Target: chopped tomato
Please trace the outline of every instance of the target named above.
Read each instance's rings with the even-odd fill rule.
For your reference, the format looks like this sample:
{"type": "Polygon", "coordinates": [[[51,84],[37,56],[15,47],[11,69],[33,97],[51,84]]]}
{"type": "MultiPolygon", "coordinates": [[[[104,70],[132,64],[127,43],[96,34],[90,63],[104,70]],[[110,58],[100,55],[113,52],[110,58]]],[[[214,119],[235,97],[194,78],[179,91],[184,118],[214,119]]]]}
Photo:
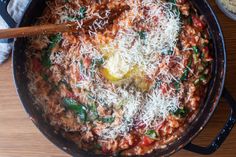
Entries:
{"type": "Polygon", "coordinates": [[[73,93],[68,91],[66,95],[67,95],[68,99],[69,98],[75,99],[76,97],[73,93]]]}
{"type": "Polygon", "coordinates": [[[201,29],[202,31],[205,27],[205,24],[200,18],[196,16],[192,16],[193,25],[197,28],[201,29]]]}
{"type": "Polygon", "coordinates": [[[35,58],[31,60],[33,61],[32,62],[33,66],[32,69],[34,72],[38,72],[41,71],[42,67],[42,65],[39,59],[35,58]]]}
{"type": "Polygon", "coordinates": [[[152,139],[147,136],[143,136],[141,143],[142,146],[148,146],[154,143],[156,141],[152,139]]]}

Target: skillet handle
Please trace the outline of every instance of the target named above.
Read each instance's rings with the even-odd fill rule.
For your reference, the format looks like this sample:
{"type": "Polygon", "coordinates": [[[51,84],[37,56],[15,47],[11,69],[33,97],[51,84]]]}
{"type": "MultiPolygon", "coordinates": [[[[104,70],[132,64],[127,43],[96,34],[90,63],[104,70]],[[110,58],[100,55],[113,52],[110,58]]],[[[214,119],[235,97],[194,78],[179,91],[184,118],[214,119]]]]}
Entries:
{"type": "Polygon", "coordinates": [[[224,88],[223,93],[222,95],[224,99],[226,99],[227,102],[230,108],[231,108],[230,115],[224,127],[217,136],[211,143],[211,144],[206,147],[199,146],[191,143],[191,142],[183,148],[185,149],[192,152],[200,154],[207,155],[214,153],[221,145],[225,140],[231,131],[233,127],[236,122],[236,102],[234,99],[227,90],[228,89],[224,88]]]}
{"type": "MultiPolygon", "coordinates": [[[[10,1],[11,0],[0,0],[0,13],[1,17],[5,20],[9,27],[12,28],[16,27],[17,24],[14,20],[10,15],[7,10],[7,7],[10,1]]],[[[0,39],[0,43],[11,43],[13,40],[14,39],[0,39]]]]}

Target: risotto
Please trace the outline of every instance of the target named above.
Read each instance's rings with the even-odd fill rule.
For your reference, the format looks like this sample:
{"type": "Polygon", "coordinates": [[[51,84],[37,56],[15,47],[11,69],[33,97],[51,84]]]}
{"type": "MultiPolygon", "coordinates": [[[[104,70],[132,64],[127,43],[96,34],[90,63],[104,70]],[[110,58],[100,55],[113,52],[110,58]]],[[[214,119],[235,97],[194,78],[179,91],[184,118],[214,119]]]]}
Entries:
{"type": "Polygon", "coordinates": [[[144,155],[158,149],[162,149],[179,138],[196,116],[198,112],[210,79],[211,67],[211,45],[204,17],[200,15],[188,0],[171,0],[167,1],[155,0],[119,0],[115,1],[105,0],[50,0],[42,16],[36,24],[57,23],[77,23],[79,31],[75,33],[60,33],[49,36],[42,35],[29,39],[28,58],[27,62],[28,76],[30,80],[29,86],[40,107],[44,112],[45,119],[59,132],[78,145],[78,149],[82,149],[86,151],[92,151],[97,154],[113,155],[117,154],[128,155],[144,155]],[[127,4],[130,9],[125,11],[110,21],[108,20],[112,10],[117,10],[127,4]],[[96,18],[91,25],[85,27],[83,22],[92,18],[96,18]]]}

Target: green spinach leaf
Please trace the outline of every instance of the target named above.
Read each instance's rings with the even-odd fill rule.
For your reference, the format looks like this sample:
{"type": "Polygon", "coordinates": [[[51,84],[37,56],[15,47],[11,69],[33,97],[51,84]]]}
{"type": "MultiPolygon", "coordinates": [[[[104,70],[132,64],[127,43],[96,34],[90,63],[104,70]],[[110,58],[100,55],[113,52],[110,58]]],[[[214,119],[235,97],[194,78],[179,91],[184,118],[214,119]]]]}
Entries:
{"type": "Polygon", "coordinates": [[[189,69],[191,68],[192,62],[191,57],[190,60],[182,75],[180,79],[182,81],[186,81],[190,70],[189,69]]]}
{"type": "Polygon", "coordinates": [[[189,112],[188,108],[184,107],[182,108],[178,108],[174,113],[173,111],[173,115],[177,116],[178,117],[182,118],[186,117],[189,112]]]}
{"type": "Polygon", "coordinates": [[[91,104],[93,105],[89,105],[89,119],[92,121],[98,119],[99,115],[98,114],[97,108],[95,104],[91,104]]]}
{"type": "Polygon", "coordinates": [[[145,40],[147,35],[148,34],[144,31],[142,31],[138,32],[138,33],[141,40],[145,40]]]}
{"type": "Polygon", "coordinates": [[[197,46],[194,46],[192,47],[195,54],[199,54],[199,50],[197,46]]]}
{"type": "Polygon", "coordinates": [[[56,44],[60,42],[62,38],[61,34],[59,32],[59,34],[52,36],[48,39],[50,39],[50,42],[47,48],[45,49],[43,49],[42,55],[41,57],[42,65],[47,68],[50,68],[52,63],[51,62],[50,57],[52,49],[56,46],[56,44]]]}
{"type": "Polygon", "coordinates": [[[150,138],[155,140],[155,138],[156,140],[158,136],[155,130],[146,130],[148,131],[144,134],[146,135],[150,138]]]}
{"type": "Polygon", "coordinates": [[[113,123],[115,119],[115,117],[102,117],[101,120],[103,123],[113,123]]]}
{"type": "Polygon", "coordinates": [[[79,117],[82,122],[86,122],[87,118],[87,109],[84,105],[80,104],[75,100],[71,98],[64,98],[63,101],[63,103],[66,107],[67,108],[70,110],[74,111],[79,117]]]}

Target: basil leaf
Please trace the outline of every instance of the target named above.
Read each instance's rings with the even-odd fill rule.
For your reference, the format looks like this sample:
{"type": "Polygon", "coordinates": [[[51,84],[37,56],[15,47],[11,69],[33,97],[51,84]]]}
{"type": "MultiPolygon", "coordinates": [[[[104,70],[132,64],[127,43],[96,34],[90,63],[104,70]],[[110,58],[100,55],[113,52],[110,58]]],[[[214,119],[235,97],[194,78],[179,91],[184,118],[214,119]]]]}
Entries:
{"type": "Polygon", "coordinates": [[[179,108],[174,112],[172,113],[176,116],[182,118],[186,117],[189,112],[189,110],[185,107],[181,108],[179,108]]]}
{"type": "Polygon", "coordinates": [[[63,100],[63,104],[70,110],[74,111],[79,117],[82,122],[86,122],[87,118],[87,109],[84,105],[80,104],[75,100],[71,98],[64,98],[63,100]]]}
{"type": "Polygon", "coordinates": [[[157,136],[158,136],[155,130],[146,130],[148,131],[144,134],[146,135],[150,138],[155,140],[156,138],[157,140],[157,136]]]}
{"type": "Polygon", "coordinates": [[[103,123],[110,123],[114,122],[115,118],[116,117],[102,117],[101,120],[103,123]]]}

